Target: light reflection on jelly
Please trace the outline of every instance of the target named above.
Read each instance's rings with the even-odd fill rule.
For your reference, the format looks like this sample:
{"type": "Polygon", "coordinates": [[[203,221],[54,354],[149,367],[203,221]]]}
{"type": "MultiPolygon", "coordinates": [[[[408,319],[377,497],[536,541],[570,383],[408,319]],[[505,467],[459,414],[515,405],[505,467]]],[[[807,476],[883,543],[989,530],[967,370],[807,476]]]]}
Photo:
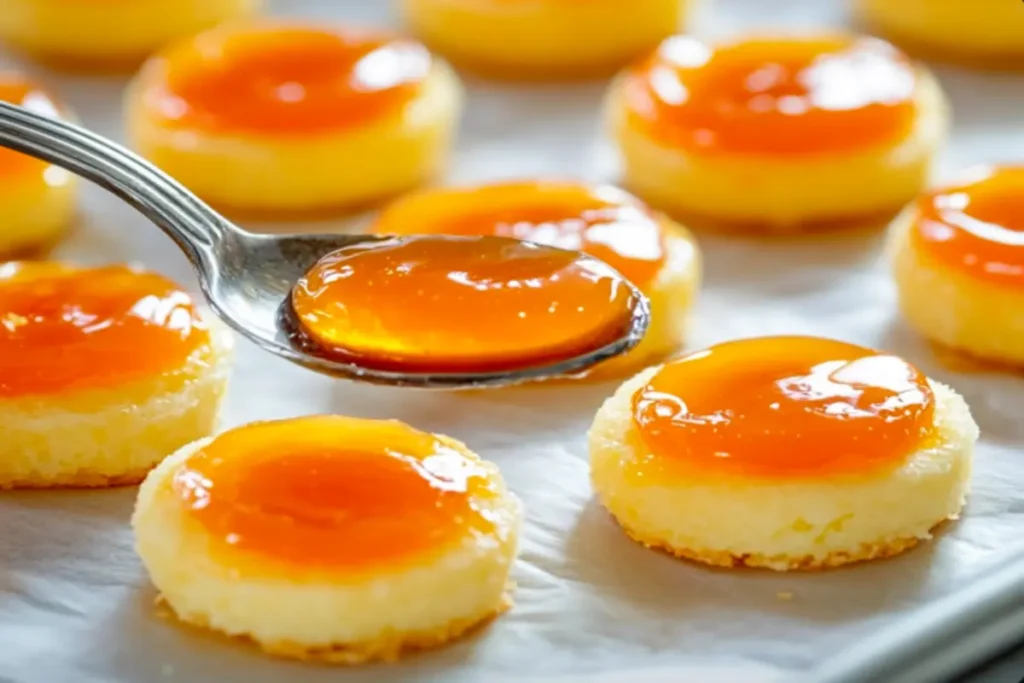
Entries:
{"type": "Polygon", "coordinates": [[[50,263],[6,264],[0,272],[0,396],[9,398],[41,395],[127,385],[132,382],[154,380],[165,372],[177,370],[200,344],[208,340],[208,331],[196,312],[192,299],[175,284],[157,274],[134,271],[122,266],[82,269],[50,263]]]}
{"type": "Polygon", "coordinates": [[[383,33],[268,23],[216,28],[159,54],[145,66],[140,77],[144,105],[152,116],[169,126],[188,126],[207,131],[297,136],[330,133],[369,123],[397,113],[416,93],[434,65],[430,53],[419,43],[383,33]]]}
{"type": "Polygon", "coordinates": [[[499,372],[548,365],[594,352],[625,337],[634,325],[634,315],[641,302],[621,276],[603,263],[581,254],[498,237],[410,236],[354,245],[326,256],[295,285],[290,305],[302,340],[320,354],[370,368],[410,372],[499,372]]]}
{"type": "Polygon", "coordinates": [[[915,115],[914,96],[918,81],[913,67],[892,45],[876,39],[837,36],[813,38],[804,37],[752,38],[709,46],[691,37],[679,36],[667,39],[652,57],[627,73],[624,89],[628,109],[654,136],[666,142],[706,152],[765,154],[822,153],[863,149],[897,140],[910,128],[915,115]]]}
{"type": "Polygon", "coordinates": [[[1000,286],[1018,288],[1024,285],[1024,166],[1000,166],[996,167],[979,167],[966,172],[960,182],[925,194],[917,202],[918,215],[912,228],[915,243],[942,263],[972,277],[1000,286]]]}
{"type": "Polygon", "coordinates": [[[379,234],[418,234],[491,235],[530,241],[563,249],[583,251],[607,263],[637,286],[643,288],[655,278],[666,258],[665,233],[660,219],[633,196],[612,186],[589,186],[572,182],[537,181],[499,183],[468,188],[431,190],[412,195],[396,202],[382,213],[374,224],[373,231],[379,234]]]}
{"type": "Polygon", "coordinates": [[[810,337],[765,337],[725,343],[667,364],[633,397],[634,419],[641,436],[650,449],[652,457],[636,466],[640,472],[655,476],[676,470],[702,474],[764,478],[823,477],[864,473],[898,464],[919,447],[932,426],[934,399],[928,380],[915,368],[900,358],[842,342],[810,337]]]}
{"type": "Polygon", "coordinates": [[[261,560],[290,564],[306,570],[364,570],[400,564],[444,550],[473,534],[490,532],[494,525],[480,504],[495,495],[494,485],[480,464],[437,438],[396,421],[364,420],[340,416],[313,416],[287,420],[255,423],[225,432],[188,458],[173,480],[173,488],[187,513],[211,533],[226,565],[242,569],[261,560]]]}

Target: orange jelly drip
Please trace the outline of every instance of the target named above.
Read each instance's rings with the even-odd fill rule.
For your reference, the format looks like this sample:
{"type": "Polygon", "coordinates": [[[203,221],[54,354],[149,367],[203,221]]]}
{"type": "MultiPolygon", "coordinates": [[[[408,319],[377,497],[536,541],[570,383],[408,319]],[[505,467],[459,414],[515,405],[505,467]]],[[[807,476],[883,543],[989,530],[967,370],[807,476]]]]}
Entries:
{"type": "Polygon", "coordinates": [[[878,39],[837,37],[768,39],[750,39],[710,47],[690,37],[679,36],[666,40],[653,56],[628,73],[624,90],[628,109],[653,136],[671,145],[694,151],[768,155],[812,154],[856,151],[899,140],[911,128],[917,111],[913,101],[917,80],[913,66],[892,46],[878,39]]]}
{"type": "Polygon", "coordinates": [[[385,211],[374,225],[374,231],[379,234],[428,233],[462,235],[496,235],[587,253],[607,263],[636,285],[642,287],[651,283],[665,261],[664,234],[660,222],[644,205],[627,193],[609,186],[592,187],[568,183],[525,182],[488,185],[470,189],[429,191],[406,198],[385,211]]]}
{"type": "Polygon", "coordinates": [[[214,537],[221,551],[235,551],[314,569],[364,569],[397,564],[448,548],[468,533],[493,531],[494,525],[476,503],[494,494],[492,482],[478,463],[430,435],[395,421],[377,421],[335,416],[318,416],[252,424],[223,433],[190,457],[173,478],[173,488],[191,516],[214,537]]]}
{"type": "Polygon", "coordinates": [[[208,332],[196,313],[191,298],[172,282],[159,275],[135,271],[122,266],[82,269],[50,263],[10,263],[0,266],[0,398],[16,398],[82,390],[107,388],[148,379],[179,368],[199,345],[208,339],[208,332]]]}
{"type": "MultiPolygon", "coordinates": [[[[58,107],[51,97],[36,85],[17,73],[0,71],[0,100],[23,107],[35,113],[56,118],[60,116],[58,107]]],[[[41,174],[49,167],[47,163],[24,154],[0,147],[0,176],[8,177],[12,175],[41,174]]]]}
{"type": "Polygon", "coordinates": [[[293,289],[291,307],[304,338],[339,360],[356,362],[365,367],[412,372],[493,372],[545,365],[595,351],[623,337],[631,329],[637,301],[628,283],[604,264],[581,254],[495,237],[409,236],[341,249],[322,259],[293,289]]]}
{"type": "Polygon", "coordinates": [[[864,474],[900,465],[920,444],[933,427],[934,397],[925,375],[902,359],[843,342],[809,337],[769,337],[728,342],[685,357],[664,366],[633,398],[634,420],[652,455],[636,467],[640,478],[675,471],[740,477],[790,479],[864,474]]]}
{"type": "Polygon", "coordinates": [[[944,264],[981,280],[1005,287],[1024,287],[1024,166],[977,169],[965,182],[925,194],[917,202],[919,214],[911,232],[916,244],[944,264]]]}
{"type": "Polygon", "coordinates": [[[149,113],[165,124],[216,132],[284,135],[303,135],[327,133],[364,125],[396,112],[415,95],[433,66],[429,52],[419,43],[390,36],[296,26],[255,25],[247,28],[222,28],[206,32],[154,59],[146,68],[141,79],[144,84],[143,101],[149,113]]]}

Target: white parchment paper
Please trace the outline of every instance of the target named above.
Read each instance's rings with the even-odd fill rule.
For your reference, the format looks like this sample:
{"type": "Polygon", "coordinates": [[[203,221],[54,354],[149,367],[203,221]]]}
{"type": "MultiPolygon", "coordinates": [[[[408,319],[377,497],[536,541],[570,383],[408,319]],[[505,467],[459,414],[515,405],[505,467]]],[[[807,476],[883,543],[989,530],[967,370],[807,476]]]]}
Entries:
{"type": "MultiPolygon", "coordinates": [[[[589,683],[784,680],[911,609],[957,589],[988,566],[1023,548],[1024,426],[1019,422],[1024,383],[1016,374],[950,372],[895,316],[893,288],[879,259],[879,234],[846,234],[800,240],[770,241],[702,237],[707,274],[691,347],[742,336],[772,333],[805,333],[835,336],[900,353],[965,394],[984,433],[966,517],[934,542],[891,561],[814,574],[710,570],[650,552],[629,541],[593,501],[587,475],[585,432],[598,405],[615,384],[539,386],[470,394],[447,394],[365,387],[313,375],[241,343],[224,425],[327,411],[398,420],[458,437],[501,466],[511,487],[525,502],[527,518],[516,575],[516,607],[479,635],[443,650],[416,656],[399,665],[336,669],[271,660],[242,645],[177,625],[154,614],[152,589],[133,551],[128,521],[135,491],[0,493],[0,682],[122,683],[216,681],[254,683],[292,681],[469,683],[520,679],[589,683]]],[[[470,81],[467,112],[449,180],[463,182],[543,174],[615,181],[615,156],[600,131],[598,113],[603,84],[523,86],[470,81]]],[[[941,164],[940,175],[974,162],[1024,159],[1024,77],[942,69],[939,73],[956,106],[955,137],[941,164]]],[[[96,188],[86,188],[81,226],[57,255],[90,263],[136,261],[192,284],[190,268],[168,239],[125,206],[96,188]]],[[[842,0],[719,0],[698,26],[701,33],[719,34],[755,27],[844,25],[842,0]]],[[[57,75],[26,65],[65,96],[87,126],[119,139],[122,78],[57,75]]],[[[279,0],[274,12],[382,24],[395,22],[384,0],[279,0]]],[[[347,223],[324,223],[317,228],[338,229],[347,223]]]]}

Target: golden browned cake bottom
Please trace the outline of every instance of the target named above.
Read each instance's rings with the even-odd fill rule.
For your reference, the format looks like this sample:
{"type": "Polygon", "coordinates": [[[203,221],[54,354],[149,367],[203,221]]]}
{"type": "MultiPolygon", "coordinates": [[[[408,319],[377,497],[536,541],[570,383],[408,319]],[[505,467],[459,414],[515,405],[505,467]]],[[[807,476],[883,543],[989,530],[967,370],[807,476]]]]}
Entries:
{"type": "MultiPolygon", "coordinates": [[[[394,662],[416,652],[440,647],[473,631],[484,628],[514,605],[510,595],[514,589],[514,584],[509,582],[501,603],[498,607],[477,617],[456,619],[443,626],[423,632],[399,632],[389,633],[371,642],[312,648],[298,643],[283,641],[269,643],[258,641],[249,636],[225,636],[240,641],[252,643],[265,653],[275,657],[311,662],[347,665],[361,664],[375,661],[394,662]]],[[[158,596],[156,605],[167,610],[169,615],[188,625],[199,628],[217,630],[204,618],[184,618],[176,613],[163,596],[158,596]]]]}
{"type": "MultiPolygon", "coordinates": [[[[743,567],[769,569],[777,571],[789,571],[798,570],[809,571],[830,569],[853,563],[893,557],[918,545],[922,539],[917,537],[896,537],[862,545],[854,551],[834,551],[822,557],[810,555],[800,556],[749,554],[736,554],[720,551],[673,547],[665,541],[636,531],[618,522],[625,533],[633,540],[650,549],[662,551],[679,558],[717,567],[730,568],[739,568],[743,567]]],[[[932,530],[955,518],[954,516],[935,525],[932,530]]]]}
{"type": "Polygon", "coordinates": [[[774,237],[804,236],[836,232],[883,231],[904,208],[903,204],[895,205],[889,208],[865,214],[839,215],[827,218],[791,223],[781,223],[732,220],[701,214],[690,213],[674,210],[669,206],[660,206],[652,200],[648,201],[675,220],[685,224],[698,233],[720,234],[726,236],[755,237],[759,236],[774,237]]]}
{"type": "Polygon", "coordinates": [[[908,54],[916,58],[936,63],[992,71],[1024,71],[1024,42],[1019,52],[1005,52],[997,51],[989,52],[934,43],[897,31],[880,29],[871,29],[876,34],[897,45],[908,54]]]}
{"type": "Polygon", "coordinates": [[[129,74],[135,71],[142,62],[148,57],[150,53],[142,52],[127,56],[108,57],[75,55],[40,50],[32,47],[9,43],[9,47],[20,55],[49,69],[71,75],[107,75],[111,76],[129,74]]]}
{"type": "Polygon", "coordinates": [[[66,239],[72,235],[74,228],[73,224],[48,237],[43,241],[21,244],[8,248],[0,248],[0,261],[36,261],[49,259],[53,251],[66,239]]]}
{"type": "MultiPolygon", "coordinates": [[[[240,221],[252,221],[256,223],[280,223],[310,221],[321,221],[354,218],[371,211],[379,209],[384,205],[414,190],[427,189],[440,185],[436,179],[431,178],[424,181],[413,182],[403,187],[392,189],[352,202],[344,202],[307,208],[253,208],[211,200],[206,203],[224,216],[240,221]]],[[[337,232],[336,226],[329,226],[328,231],[337,232]]],[[[256,226],[253,230],[260,232],[260,227],[256,226]]]]}
{"type": "Polygon", "coordinates": [[[147,467],[133,471],[112,476],[86,470],[38,479],[24,479],[0,480],[0,489],[42,489],[65,488],[71,489],[78,488],[100,488],[136,485],[143,481],[151,468],[147,467]]]}
{"type": "Polygon", "coordinates": [[[647,50],[631,55],[616,55],[604,60],[591,63],[571,64],[523,64],[482,59],[478,56],[462,53],[450,46],[442,45],[428,39],[424,41],[428,48],[444,56],[449,63],[460,71],[477,77],[524,84],[537,83],[554,83],[566,81],[593,81],[606,80],[616,74],[625,64],[644,55],[647,50]]]}

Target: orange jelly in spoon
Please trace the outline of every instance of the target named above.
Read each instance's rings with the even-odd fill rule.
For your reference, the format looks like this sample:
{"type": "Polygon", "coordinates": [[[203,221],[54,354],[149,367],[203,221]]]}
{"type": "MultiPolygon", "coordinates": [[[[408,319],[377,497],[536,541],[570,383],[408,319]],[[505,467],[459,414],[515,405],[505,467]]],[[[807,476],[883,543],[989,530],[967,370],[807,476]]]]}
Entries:
{"type": "Polygon", "coordinates": [[[621,339],[634,327],[639,296],[620,275],[601,262],[582,254],[496,237],[410,236],[345,247],[320,260],[296,285],[290,298],[295,322],[303,341],[339,361],[350,361],[369,368],[410,372],[502,372],[549,365],[597,351],[621,339]]]}
{"type": "Polygon", "coordinates": [[[681,36],[666,40],[654,55],[625,75],[624,92],[628,112],[653,138],[675,147],[707,153],[767,156],[840,153],[870,149],[898,141],[909,132],[917,112],[913,100],[917,80],[913,66],[892,46],[876,39],[843,37],[799,38],[755,38],[709,46],[689,37],[681,36]]]}
{"type": "Polygon", "coordinates": [[[1024,287],[1024,166],[1004,166],[978,169],[963,182],[924,194],[917,203],[918,214],[911,233],[916,245],[946,266],[983,281],[996,285],[1016,289],[1024,287]]]}
{"type": "Polygon", "coordinates": [[[0,398],[13,399],[95,389],[113,388],[178,369],[199,346],[208,340],[208,331],[198,316],[191,298],[175,284],[160,275],[135,271],[125,267],[77,268],[50,263],[10,263],[0,266],[0,398]]]}
{"type": "Polygon", "coordinates": [[[589,186],[575,183],[542,181],[501,183],[459,190],[431,190],[403,198],[384,211],[372,228],[377,234],[399,234],[425,233],[459,235],[492,235],[528,241],[586,253],[607,263],[638,287],[643,288],[651,282],[664,264],[666,258],[663,227],[657,218],[639,201],[627,193],[611,186],[589,186]]]}
{"type": "Polygon", "coordinates": [[[255,423],[226,432],[190,456],[173,478],[173,489],[188,511],[213,537],[217,549],[316,570],[366,571],[413,562],[446,550],[475,533],[489,534],[495,526],[476,504],[494,496],[493,483],[478,462],[438,436],[418,431],[396,421],[373,421],[337,416],[316,416],[276,422],[255,423]]]}
{"type": "Polygon", "coordinates": [[[215,133],[231,133],[264,136],[306,137],[355,128],[397,112],[416,95],[432,66],[431,54],[419,43],[384,34],[288,25],[266,26],[256,23],[249,29],[212,30],[178,46],[148,64],[139,80],[143,85],[141,100],[148,115],[165,125],[215,133]]]}
{"type": "Polygon", "coordinates": [[[723,343],[665,365],[633,398],[633,419],[651,456],[635,465],[633,475],[645,479],[670,476],[673,471],[700,475],[785,480],[868,474],[898,466],[923,443],[933,426],[935,399],[925,375],[902,359],[844,342],[808,337],[768,337],[723,343]]]}

